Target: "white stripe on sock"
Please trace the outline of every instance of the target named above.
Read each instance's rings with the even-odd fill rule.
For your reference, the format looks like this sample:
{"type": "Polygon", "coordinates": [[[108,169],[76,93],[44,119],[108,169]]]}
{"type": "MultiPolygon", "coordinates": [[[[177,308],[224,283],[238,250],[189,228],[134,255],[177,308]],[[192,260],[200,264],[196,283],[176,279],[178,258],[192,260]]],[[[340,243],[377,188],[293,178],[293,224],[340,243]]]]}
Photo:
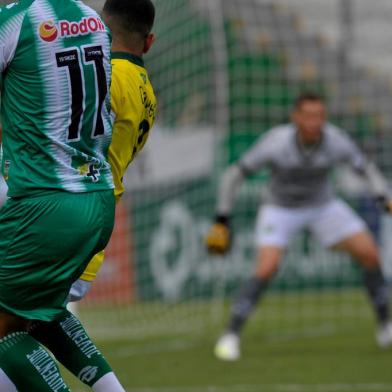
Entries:
{"type": "Polygon", "coordinates": [[[17,391],[16,387],[2,369],[0,369],[0,388],[1,392],[17,392],[17,391]]]}
{"type": "Polygon", "coordinates": [[[105,375],[96,382],[92,387],[93,391],[96,392],[126,392],[113,372],[110,372],[105,375]]]}

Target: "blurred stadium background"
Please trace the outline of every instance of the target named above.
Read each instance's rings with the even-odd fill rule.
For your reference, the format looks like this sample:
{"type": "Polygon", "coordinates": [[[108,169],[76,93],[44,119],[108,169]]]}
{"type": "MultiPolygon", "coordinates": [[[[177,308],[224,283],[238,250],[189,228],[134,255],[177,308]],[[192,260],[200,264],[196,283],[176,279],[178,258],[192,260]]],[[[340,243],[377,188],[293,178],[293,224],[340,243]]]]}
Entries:
{"type": "MultiPolygon", "coordinates": [[[[213,216],[217,183],[222,169],[244,152],[257,137],[273,125],[288,121],[293,99],[302,90],[315,90],[327,96],[331,121],[343,127],[380,166],[390,180],[392,176],[392,2],[388,0],[154,0],[157,9],[156,32],[158,39],[146,62],[159,102],[159,116],[146,149],[131,168],[126,179],[127,193],[117,212],[117,222],[104,267],[94,288],[78,310],[88,330],[98,339],[129,391],[234,392],[289,392],[392,391],[391,353],[379,352],[375,345],[373,319],[361,287],[361,273],[346,257],[323,250],[305,234],[295,241],[267,298],[245,331],[244,360],[235,365],[218,363],[212,356],[212,346],[228,314],[227,301],[253,266],[253,224],[260,193],[269,174],[264,173],[250,180],[242,187],[236,206],[234,220],[235,241],[232,251],[226,258],[209,257],[203,246],[203,237],[213,216]]],[[[377,207],[359,179],[345,167],[333,176],[338,191],[365,217],[382,247],[385,270],[392,281],[392,222],[377,207]]],[[[104,1],[84,1],[100,11],[104,1]]]]}

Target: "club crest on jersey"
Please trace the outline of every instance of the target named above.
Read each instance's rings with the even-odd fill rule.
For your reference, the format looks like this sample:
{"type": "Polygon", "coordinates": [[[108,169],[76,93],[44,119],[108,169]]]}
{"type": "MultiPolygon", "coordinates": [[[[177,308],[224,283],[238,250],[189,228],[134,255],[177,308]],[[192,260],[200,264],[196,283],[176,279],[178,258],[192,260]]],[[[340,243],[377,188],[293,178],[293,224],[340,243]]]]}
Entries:
{"type": "Polygon", "coordinates": [[[39,26],[39,35],[42,40],[46,42],[53,42],[59,37],[63,38],[80,36],[98,32],[105,31],[105,26],[99,18],[93,17],[84,18],[78,22],[71,22],[66,20],[62,20],[55,24],[53,20],[49,20],[42,22],[39,26]]]}

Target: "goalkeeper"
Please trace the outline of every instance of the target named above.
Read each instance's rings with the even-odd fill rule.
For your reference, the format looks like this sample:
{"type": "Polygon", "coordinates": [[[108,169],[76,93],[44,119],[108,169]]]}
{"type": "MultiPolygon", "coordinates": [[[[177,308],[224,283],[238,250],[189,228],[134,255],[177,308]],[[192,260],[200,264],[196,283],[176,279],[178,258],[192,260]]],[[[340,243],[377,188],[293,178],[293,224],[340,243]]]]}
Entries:
{"type": "Polygon", "coordinates": [[[329,171],[340,163],[348,163],[367,180],[372,192],[387,203],[387,184],[375,165],[367,161],[357,147],[344,132],[326,121],[326,108],[322,97],[311,92],[298,97],[295,103],[291,124],[279,126],[270,130],[235,164],[231,166],[224,172],[218,197],[216,221],[207,235],[206,242],[209,252],[221,254],[227,252],[230,246],[230,216],[236,191],[245,177],[265,167],[270,168],[271,176],[263,206],[259,210],[256,223],[255,236],[257,251],[257,264],[252,277],[244,285],[232,308],[231,317],[225,332],[218,341],[215,347],[215,355],[222,360],[237,360],[240,356],[240,334],[247,320],[278,269],[286,248],[295,234],[304,229],[308,229],[323,246],[345,252],[352,256],[364,269],[364,283],[379,323],[375,339],[382,348],[392,344],[392,325],[389,319],[388,288],[380,266],[380,259],[377,247],[363,220],[344,202],[335,196],[328,178],[329,171]]]}
{"type": "MultiPolygon", "coordinates": [[[[151,32],[154,20],[154,6],[150,0],[107,0],[103,9],[103,16],[112,33],[113,38],[112,47],[112,67],[111,102],[114,119],[112,142],[109,149],[109,161],[111,165],[115,187],[115,194],[117,203],[124,192],[122,180],[128,166],[145,145],[155,119],[157,105],[153,89],[147,71],[144,66],[142,55],[148,52],[156,38],[151,32]]],[[[84,297],[95,279],[104,259],[104,251],[94,257],[81,277],[71,288],[70,301],[78,301],[84,297]]]]}

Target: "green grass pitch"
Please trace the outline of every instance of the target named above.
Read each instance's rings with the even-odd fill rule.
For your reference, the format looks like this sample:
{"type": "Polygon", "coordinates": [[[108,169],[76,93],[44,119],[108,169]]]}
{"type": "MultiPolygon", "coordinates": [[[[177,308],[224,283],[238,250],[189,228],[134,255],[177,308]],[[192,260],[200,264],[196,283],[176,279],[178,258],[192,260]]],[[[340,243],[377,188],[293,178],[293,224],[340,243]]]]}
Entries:
{"type": "MultiPolygon", "coordinates": [[[[224,324],[224,320],[201,330],[197,333],[192,332],[173,335],[167,334],[148,338],[122,337],[117,339],[112,336],[107,340],[100,338],[98,343],[116,371],[127,391],[132,392],[377,392],[392,391],[392,350],[379,350],[374,339],[375,325],[371,312],[362,292],[350,291],[343,294],[328,294],[320,297],[311,293],[291,296],[287,294],[279,299],[270,296],[249,323],[243,335],[243,359],[234,363],[223,363],[214,358],[212,351],[214,343],[224,324]]],[[[88,391],[70,376],[65,376],[74,392],[88,391]]],[[[89,312],[85,311],[84,316],[88,320],[89,312]]]]}

